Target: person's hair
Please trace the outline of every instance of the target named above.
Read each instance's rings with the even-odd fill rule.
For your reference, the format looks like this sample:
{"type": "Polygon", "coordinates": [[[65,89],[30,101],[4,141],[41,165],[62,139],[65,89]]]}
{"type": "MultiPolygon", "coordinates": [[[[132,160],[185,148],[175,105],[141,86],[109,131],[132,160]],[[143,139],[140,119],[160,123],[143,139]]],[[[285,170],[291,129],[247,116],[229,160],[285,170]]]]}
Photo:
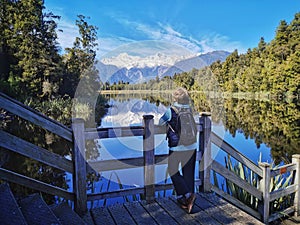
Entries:
{"type": "Polygon", "coordinates": [[[172,93],[173,99],[175,101],[180,104],[189,104],[189,96],[188,91],[184,88],[181,87],[179,88],[172,93]]]}

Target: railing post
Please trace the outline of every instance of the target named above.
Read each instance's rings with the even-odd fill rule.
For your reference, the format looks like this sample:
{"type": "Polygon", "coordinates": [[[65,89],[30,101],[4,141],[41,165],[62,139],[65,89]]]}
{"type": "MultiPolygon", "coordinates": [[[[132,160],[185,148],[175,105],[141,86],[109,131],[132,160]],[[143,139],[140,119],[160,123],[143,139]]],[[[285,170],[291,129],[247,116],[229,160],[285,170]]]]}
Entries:
{"type": "Polygon", "coordinates": [[[73,179],[73,187],[75,195],[74,204],[74,208],[76,212],[80,215],[84,215],[87,211],[87,201],[86,178],[86,171],[85,148],[85,144],[84,121],[85,120],[76,118],[72,120],[73,138],[73,144],[74,144],[72,157],[73,157],[74,166],[73,179]]]}
{"type": "Polygon", "coordinates": [[[297,154],[292,156],[292,163],[295,163],[296,165],[295,183],[297,186],[297,190],[295,194],[294,204],[295,210],[295,216],[300,216],[300,154],[297,154]]]}
{"type": "Polygon", "coordinates": [[[210,117],[211,113],[205,112],[201,112],[200,115],[199,122],[202,127],[202,132],[199,132],[199,150],[201,154],[202,158],[200,163],[199,174],[199,178],[200,178],[202,182],[202,187],[201,185],[200,191],[206,192],[210,192],[211,190],[211,182],[210,178],[211,168],[211,160],[212,162],[211,155],[211,121],[210,117]]]}
{"type": "Polygon", "coordinates": [[[263,204],[262,214],[262,218],[264,223],[267,224],[269,223],[270,209],[270,189],[271,173],[270,164],[266,163],[261,163],[260,161],[259,165],[261,168],[263,172],[263,176],[261,181],[260,182],[260,190],[262,191],[263,195],[263,200],[262,204],[263,204]]]}
{"type": "Polygon", "coordinates": [[[144,180],[145,194],[146,200],[147,202],[151,202],[154,200],[155,196],[155,167],[154,140],[154,116],[152,115],[145,115],[143,116],[144,126],[143,146],[144,168],[144,180]]]}

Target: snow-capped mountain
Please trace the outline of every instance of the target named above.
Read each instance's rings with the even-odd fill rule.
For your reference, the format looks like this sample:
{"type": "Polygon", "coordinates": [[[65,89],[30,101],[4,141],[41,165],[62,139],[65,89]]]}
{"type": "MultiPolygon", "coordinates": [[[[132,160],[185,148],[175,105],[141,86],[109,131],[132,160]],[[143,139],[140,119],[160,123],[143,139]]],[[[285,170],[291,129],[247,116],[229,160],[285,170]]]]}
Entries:
{"type": "Polygon", "coordinates": [[[138,83],[148,81],[157,77],[161,78],[165,76],[172,76],[176,73],[186,72],[190,71],[194,68],[199,69],[209,65],[217,60],[224,61],[230,53],[225,51],[216,51],[208,53],[199,55],[180,56],[174,55],[168,55],[161,53],[145,57],[135,56],[128,55],[127,53],[122,53],[117,56],[109,58],[105,58],[99,61],[96,66],[99,72],[100,79],[104,82],[108,81],[110,83],[118,82],[120,81],[132,83],[138,83]]]}
{"type": "Polygon", "coordinates": [[[145,57],[135,56],[128,55],[127,53],[122,53],[117,56],[109,58],[105,58],[101,60],[102,63],[106,65],[114,65],[118,67],[119,68],[125,68],[129,70],[130,69],[134,67],[136,68],[153,67],[160,66],[164,66],[168,67],[173,65],[177,62],[194,57],[196,55],[187,55],[183,56],[173,55],[167,55],[163,53],[159,53],[145,57]]]}

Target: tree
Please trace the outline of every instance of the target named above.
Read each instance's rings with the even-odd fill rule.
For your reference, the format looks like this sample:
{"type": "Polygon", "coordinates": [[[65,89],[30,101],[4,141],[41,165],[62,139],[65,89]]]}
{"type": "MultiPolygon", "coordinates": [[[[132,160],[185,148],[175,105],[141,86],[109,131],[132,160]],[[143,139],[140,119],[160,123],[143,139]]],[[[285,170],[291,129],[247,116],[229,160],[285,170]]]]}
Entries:
{"type": "Polygon", "coordinates": [[[1,22],[0,30],[1,34],[1,52],[2,57],[7,57],[1,67],[1,77],[10,87],[17,86],[14,90],[16,92],[15,96],[26,98],[27,97],[39,97],[48,98],[57,92],[62,71],[61,60],[58,51],[58,47],[56,31],[56,24],[55,19],[59,18],[51,13],[47,14],[43,14],[44,4],[42,0],[15,1],[1,0],[1,10],[0,14],[1,22]]]}
{"type": "Polygon", "coordinates": [[[259,53],[263,53],[266,48],[267,44],[264,39],[265,38],[261,37],[258,45],[258,49],[259,53]]]}
{"type": "MultiPolygon", "coordinates": [[[[66,54],[63,56],[66,67],[66,73],[63,80],[63,85],[61,89],[61,92],[65,93],[73,97],[75,93],[76,89],[81,78],[90,71],[95,70],[95,60],[96,52],[95,48],[98,44],[97,43],[97,27],[90,25],[85,21],[86,17],[82,15],[78,15],[78,19],[76,21],[76,25],[78,26],[80,37],[76,37],[72,48],[66,48],[66,54]]],[[[94,80],[98,78],[95,75],[91,80],[96,81],[94,80]]],[[[92,72],[88,74],[96,75],[92,72]]]]}

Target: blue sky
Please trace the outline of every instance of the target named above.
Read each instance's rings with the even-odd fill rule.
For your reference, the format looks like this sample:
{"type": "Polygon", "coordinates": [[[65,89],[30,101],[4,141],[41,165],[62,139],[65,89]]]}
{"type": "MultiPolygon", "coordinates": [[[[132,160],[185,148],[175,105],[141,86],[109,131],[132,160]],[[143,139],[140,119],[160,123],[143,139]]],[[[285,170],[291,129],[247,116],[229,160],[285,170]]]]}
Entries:
{"type": "Polygon", "coordinates": [[[79,14],[90,17],[87,22],[98,27],[98,39],[99,43],[98,58],[121,46],[132,43],[144,41],[162,41],[180,46],[194,53],[204,53],[215,50],[223,50],[232,51],[235,49],[242,53],[249,49],[257,46],[260,37],[264,37],[267,42],[274,38],[275,32],[280,20],[286,20],[289,24],[294,17],[295,13],[300,12],[300,0],[180,0],[154,0],[150,1],[132,0],[127,1],[101,0],[45,0],[46,11],[50,11],[62,17],[58,22],[59,27],[65,31],[59,34],[59,41],[62,47],[71,47],[75,37],[78,36],[75,20],[79,14]]]}

